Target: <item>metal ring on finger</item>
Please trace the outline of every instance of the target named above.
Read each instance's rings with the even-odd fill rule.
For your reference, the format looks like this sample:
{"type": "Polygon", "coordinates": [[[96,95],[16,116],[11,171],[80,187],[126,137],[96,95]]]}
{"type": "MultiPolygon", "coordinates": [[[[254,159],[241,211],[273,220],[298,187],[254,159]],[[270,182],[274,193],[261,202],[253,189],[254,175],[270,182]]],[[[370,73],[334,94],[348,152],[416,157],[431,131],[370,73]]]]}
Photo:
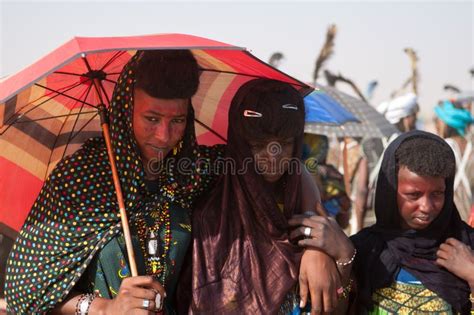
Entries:
{"type": "Polygon", "coordinates": [[[305,227],[303,234],[304,234],[305,238],[311,238],[311,234],[312,228],[310,227],[305,227]]]}
{"type": "Polygon", "coordinates": [[[146,299],[143,299],[142,304],[142,308],[145,309],[149,309],[150,305],[150,300],[146,299]]]}

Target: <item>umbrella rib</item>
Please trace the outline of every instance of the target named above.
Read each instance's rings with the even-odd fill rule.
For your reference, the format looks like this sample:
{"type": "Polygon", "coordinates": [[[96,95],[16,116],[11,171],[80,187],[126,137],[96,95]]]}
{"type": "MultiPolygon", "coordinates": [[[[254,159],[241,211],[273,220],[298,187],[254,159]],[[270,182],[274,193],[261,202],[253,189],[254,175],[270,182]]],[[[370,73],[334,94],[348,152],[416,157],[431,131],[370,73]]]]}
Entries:
{"type": "Polygon", "coordinates": [[[215,131],[211,128],[196,118],[195,117],[195,121],[203,127],[219,138],[225,142],[227,142],[227,140],[222,136],[215,131]]]}
{"type": "MultiPolygon", "coordinates": [[[[95,115],[84,124],[76,133],[76,135],[75,135],[69,140],[68,144],[72,142],[71,141],[82,131],[96,116],[97,118],[98,112],[95,112],[95,115]]],[[[61,159],[61,160],[64,159],[66,151],[67,151],[67,147],[66,147],[63,152],[61,159]]],[[[48,163],[48,165],[51,161],[52,153],[54,151],[51,151],[50,160],[48,163]]]]}
{"type": "Polygon", "coordinates": [[[87,111],[89,112],[84,112],[68,114],[60,115],[56,116],[52,116],[41,118],[31,120],[27,121],[17,121],[16,124],[23,123],[28,123],[40,121],[52,119],[65,117],[70,116],[81,115],[95,113],[98,111],[87,111]]]}
{"type": "MultiPolygon", "coordinates": [[[[34,84],[49,91],[56,93],[65,97],[84,104],[97,109],[97,106],[93,105],[89,103],[84,100],[81,100],[77,98],[76,98],[63,93],[65,92],[60,92],[47,87],[37,83],[34,84]]],[[[66,91],[66,92],[70,90],[75,87],[79,86],[82,83],[79,83],[79,84],[67,90],[66,91]]],[[[58,96],[57,94],[56,96],[58,96]]]]}
{"type": "MultiPolygon", "coordinates": [[[[55,138],[55,141],[50,152],[50,154],[47,165],[48,165],[48,168],[51,162],[51,161],[57,141],[59,137],[59,136],[55,138]]],[[[59,135],[60,135],[64,127],[67,120],[67,118],[66,118],[61,126],[61,127],[59,131],[59,135]]],[[[43,179],[45,181],[47,178],[48,174],[47,170],[43,179]]]]}
{"type": "MultiPolygon", "coordinates": [[[[72,128],[71,129],[71,133],[69,134],[69,138],[66,142],[65,148],[64,149],[62,158],[64,158],[65,153],[67,150],[69,144],[73,137],[73,133],[79,119],[79,115],[77,115],[72,128]]],[[[87,91],[84,99],[88,99],[87,98],[92,88],[92,84],[87,91]]],[[[84,108],[84,104],[81,104],[81,106],[79,110],[79,113],[82,112],[83,108],[84,108]]],[[[89,122],[86,123],[86,124],[87,125],[89,122]]],[[[56,143],[55,144],[56,146],[56,143]]]]}
{"type": "MultiPolygon", "coordinates": [[[[85,94],[85,95],[84,99],[87,99],[91,90],[92,90],[92,86],[91,84],[85,94]]],[[[73,126],[71,130],[71,134],[72,136],[72,132],[73,132],[79,118],[79,115],[77,115],[73,126]]],[[[80,109],[79,108],[79,113],[81,113],[84,107],[84,105],[82,102],[80,109]]],[[[68,142],[70,141],[72,137],[70,136],[70,140],[69,138],[68,142]]]]}
{"type": "Polygon", "coordinates": [[[102,90],[103,93],[107,101],[109,106],[110,106],[111,98],[108,96],[106,91],[101,81],[98,81],[99,86],[100,90],[102,90]]]}
{"type": "Polygon", "coordinates": [[[125,53],[125,51],[119,51],[117,52],[104,64],[100,70],[102,70],[102,71],[107,67],[114,61],[119,57],[125,53]]]}
{"type": "MultiPolygon", "coordinates": [[[[39,104],[28,110],[20,116],[23,116],[29,113],[54,98],[58,96],[60,94],[57,94],[43,101],[39,104]]],[[[66,92],[80,85],[80,83],[70,87],[67,90],[63,91],[66,92]]],[[[39,98],[33,101],[34,102],[40,99],[42,97],[39,97],[39,98]]],[[[21,110],[29,104],[27,104],[20,109],[21,110]]],[[[13,121],[12,124],[17,122],[18,121],[13,121]]],[[[16,118],[18,119],[22,118],[20,117],[16,118]]],[[[28,103],[31,104],[31,103],[32,102],[28,103]]]]}
{"type": "MultiPolygon", "coordinates": [[[[201,68],[200,71],[214,72],[226,74],[230,74],[248,77],[255,78],[262,78],[262,76],[249,74],[241,73],[240,72],[226,71],[213,69],[209,69],[201,68]]],[[[295,79],[296,83],[289,83],[291,84],[303,87],[305,86],[296,80],[295,79]]],[[[307,93],[305,94],[310,94],[308,93],[307,93]]]]}
{"type": "Polygon", "coordinates": [[[66,75],[77,76],[81,77],[84,75],[82,74],[75,73],[69,72],[59,71],[55,71],[54,74],[61,74],[66,75]]]}
{"type": "MultiPolygon", "coordinates": [[[[86,102],[85,102],[87,99],[90,93],[92,88],[92,83],[91,86],[90,84],[86,90],[85,90],[83,94],[79,96],[81,98],[79,99],[85,100],[80,102],[81,106],[81,110],[80,108],[81,111],[82,109],[86,102]]],[[[74,106],[71,110],[75,108],[77,108],[77,106],[74,106]]],[[[91,81],[89,78],[86,82],[91,81]]],[[[97,106],[96,108],[98,108],[97,106]]]]}
{"type": "MultiPolygon", "coordinates": [[[[55,141],[50,152],[50,154],[47,165],[49,166],[51,162],[51,161],[57,141],[59,137],[59,136],[55,138],[55,141]]],[[[68,118],[66,118],[61,126],[60,130],[59,131],[59,135],[60,135],[66,123],[67,119],[68,118]]],[[[47,179],[48,173],[49,172],[45,172],[45,176],[43,180],[45,181],[47,179]]],[[[64,152],[62,157],[63,158],[64,156],[64,152]]]]}
{"type": "MultiPolygon", "coordinates": [[[[64,128],[69,117],[73,115],[67,115],[66,119],[64,119],[64,120],[59,131],[58,135],[55,139],[55,141],[53,145],[51,150],[50,155],[48,162],[48,166],[51,162],[51,158],[52,160],[53,153],[56,147],[57,142],[59,138],[59,135],[61,135],[62,131],[64,128]]],[[[73,131],[79,117],[79,115],[83,109],[84,103],[82,103],[81,108],[79,111],[78,115],[76,115],[76,120],[72,129],[71,132],[73,131]]],[[[63,159],[64,157],[64,155],[67,149],[67,146],[70,140],[71,136],[72,135],[69,135],[69,139],[66,143],[66,147],[64,149],[62,156],[63,159]]],[[[90,86],[87,92],[86,93],[86,97],[83,99],[87,99],[87,97],[91,89],[91,87],[90,86]]]]}
{"type": "MultiPolygon", "coordinates": [[[[75,76],[83,77],[85,75],[76,73],[60,71],[55,71],[54,74],[59,74],[75,76]]],[[[115,72],[111,73],[106,73],[106,75],[116,75],[121,73],[119,72],[115,72]]]]}
{"type": "MultiPolygon", "coordinates": [[[[96,114],[91,117],[79,130],[77,130],[76,134],[70,138],[70,139],[66,146],[70,143],[72,142],[72,141],[88,124],[98,116],[98,112],[96,112],[96,114]]],[[[67,148],[67,146],[63,152],[62,160],[64,158],[67,148]]]]}
{"type": "MultiPolygon", "coordinates": [[[[0,133],[0,134],[4,134],[12,125],[19,122],[19,118],[20,119],[25,115],[31,112],[47,102],[54,98],[58,96],[60,94],[56,94],[56,95],[44,101],[39,104],[28,110],[24,113],[20,115],[19,115],[10,122],[7,121],[5,124],[7,125],[7,128],[0,133]]],[[[76,87],[81,84],[77,84],[76,86],[71,87],[67,90],[65,91],[68,91],[76,87]]],[[[25,106],[18,110],[20,111],[28,105],[27,103],[25,106]]],[[[32,102],[34,102],[41,98],[41,97],[33,101],[32,102]]],[[[38,84],[35,85],[42,87],[38,84]]],[[[14,115],[10,118],[10,119],[14,117],[14,115]]],[[[19,112],[17,111],[15,114],[16,114],[19,112]]],[[[30,105],[31,103],[31,102],[29,103],[30,105]]]]}
{"type": "Polygon", "coordinates": [[[115,84],[118,82],[108,79],[104,78],[106,79],[103,79],[103,80],[108,82],[111,83],[115,84]]]}
{"type": "Polygon", "coordinates": [[[99,112],[96,112],[95,115],[94,115],[74,134],[75,135],[71,137],[70,141],[72,141],[86,126],[93,120],[98,116],[99,112]]]}
{"type": "Polygon", "coordinates": [[[261,78],[261,76],[248,74],[240,73],[239,72],[227,71],[212,69],[210,69],[200,68],[201,71],[215,72],[219,73],[228,74],[238,75],[250,77],[255,78],[261,78]]]}

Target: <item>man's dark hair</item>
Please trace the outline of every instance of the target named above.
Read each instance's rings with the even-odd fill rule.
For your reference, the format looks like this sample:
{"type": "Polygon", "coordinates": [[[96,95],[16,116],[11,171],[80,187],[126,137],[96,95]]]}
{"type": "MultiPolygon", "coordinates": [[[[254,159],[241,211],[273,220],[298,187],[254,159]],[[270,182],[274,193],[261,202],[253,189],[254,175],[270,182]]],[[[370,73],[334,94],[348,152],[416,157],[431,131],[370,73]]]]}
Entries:
{"type": "Polygon", "coordinates": [[[456,169],[455,160],[452,150],[447,143],[444,144],[437,140],[423,137],[414,137],[406,140],[399,146],[395,153],[397,166],[397,173],[401,166],[406,166],[410,171],[422,176],[441,177],[445,178],[454,177],[456,169]]]}
{"type": "Polygon", "coordinates": [[[136,80],[135,87],[143,90],[149,95],[154,98],[171,99],[177,98],[182,99],[191,98],[197,91],[199,84],[199,69],[198,64],[191,51],[187,50],[150,50],[136,52],[141,54],[134,67],[136,80]]]}

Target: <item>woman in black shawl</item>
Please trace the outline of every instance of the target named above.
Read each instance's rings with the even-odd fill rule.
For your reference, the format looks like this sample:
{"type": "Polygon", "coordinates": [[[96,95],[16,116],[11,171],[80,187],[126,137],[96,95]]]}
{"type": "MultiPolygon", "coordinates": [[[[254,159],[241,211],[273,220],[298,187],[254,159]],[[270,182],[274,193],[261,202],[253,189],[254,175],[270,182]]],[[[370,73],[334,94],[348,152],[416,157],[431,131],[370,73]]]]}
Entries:
{"type": "MultiPolygon", "coordinates": [[[[453,185],[455,170],[455,159],[452,151],[445,141],[430,133],[419,131],[411,131],[400,136],[388,146],[385,152],[377,183],[375,204],[376,224],[357,233],[351,239],[357,251],[354,259],[353,272],[356,281],[355,300],[352,310],[357,314],[387,314],[410,313],[450,314],[455,313],[468,314],[471,306],[469,296],[474,287],[473,275],[448,267],[445,262],[454,239],[462,243],[465,248],[474,248],[474,230],[462,221],[453,201],[453,185]]],[[[313,227],[315,231],[320,230],[320,226],[331,226],[318,217],[305,225],[313,227]]],[[[329,250],[315,240],[305,240],[306,244],[329,250]]],[[[312,234],[317,238],[323,235],[316,232],[312,234]]],[[[346,264],[343,268],[350,269],[351,264],[346,264]]],[[[465,271],[473,267],[466,264],[465,271]]],[[[326,233],[325,237],[332,237],[326,233]]],[[[351,253],[345,253],[346,257],[351,253]]]]}
{"type": "MultiPolygon", "coordinates": [[[[299,307],[300,302],[295,287],[299,277],[303,252],[301,248],[289,242],[287,221],[292,215],[303,212],[300,201],[302,188],[300,184],[301,170],[301,156],[305,113],[303,100],[297,91],[288,84],[272,80],[260,79],[247,82],[238,91],[233,99],[229,113],[228,143],[226,156],[228,163],[223,175],[206,201],[198,206],[194,213],[193,220],[192,302],[190,311],[199,314],[266,314],[287,313],[299,307]]],[[[318,264],[325,275],[338,272],[328,267],[318,264]]],[[[330,309],[329,301],[325,301],[325,309],[330,309]]],[[[335,287],[327,290],[335,295],[335,287]]]]}

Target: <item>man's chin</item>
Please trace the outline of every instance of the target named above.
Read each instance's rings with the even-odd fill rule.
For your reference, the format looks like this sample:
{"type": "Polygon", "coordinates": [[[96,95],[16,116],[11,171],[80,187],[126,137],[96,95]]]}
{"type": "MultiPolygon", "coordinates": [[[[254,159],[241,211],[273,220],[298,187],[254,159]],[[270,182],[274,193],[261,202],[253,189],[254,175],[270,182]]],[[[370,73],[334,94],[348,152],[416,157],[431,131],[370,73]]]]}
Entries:
{"type": "Polygon", "coordinates": [[[153,170],[160,169],[162,164],[161,162],[165,159],[161,156],[153,155],[144,158],[143,163],[149,169],[155,169],[153,170]]]}
{"type": "Polygon", "coordinates": [[[164,151],[158,153],[154,152],[153,153],[148,155],[148,161],[152,162],[153,163],[158,163],[165,159],[169,153],[169,151],[166,152],[164,151]]]}

